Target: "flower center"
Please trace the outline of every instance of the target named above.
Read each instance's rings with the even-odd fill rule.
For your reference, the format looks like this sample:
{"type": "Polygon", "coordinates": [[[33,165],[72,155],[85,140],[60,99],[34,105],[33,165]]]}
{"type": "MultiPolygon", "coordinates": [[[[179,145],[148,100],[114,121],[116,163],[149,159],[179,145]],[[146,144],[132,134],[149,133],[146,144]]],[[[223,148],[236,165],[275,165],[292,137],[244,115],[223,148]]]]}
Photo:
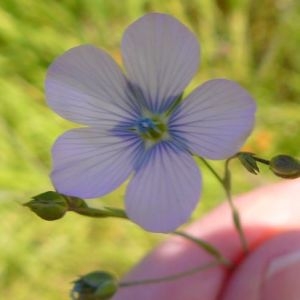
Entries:
{"type": "Polygon", "coordinates": [[[137,122],[136,129],[139,134],[144,138],[148,140],[152,140],[156,141],[166,137],[167,133],[167,127],[166,122],[164,122],[161,118],[153,116],[155,117],[149,118],[151,117],[144,117],[140,118],[137,122]]]}

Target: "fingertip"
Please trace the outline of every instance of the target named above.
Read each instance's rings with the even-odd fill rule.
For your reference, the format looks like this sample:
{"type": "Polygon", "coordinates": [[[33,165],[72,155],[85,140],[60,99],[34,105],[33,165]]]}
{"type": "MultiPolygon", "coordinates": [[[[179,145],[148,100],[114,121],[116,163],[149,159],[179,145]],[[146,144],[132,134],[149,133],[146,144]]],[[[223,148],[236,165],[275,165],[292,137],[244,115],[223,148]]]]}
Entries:
{"type": "Polygon", "coordinates": [[[300,296],[300,287],[299,283],[300,273],[300,231],[294,231],[281,234],[265,242],[245,259],[233,273],[229,280],[226,288],[223,292],[223,300],[241,299],[246,300],[281,300],[285,299],[292,300],[298,300],[300,296]]]}

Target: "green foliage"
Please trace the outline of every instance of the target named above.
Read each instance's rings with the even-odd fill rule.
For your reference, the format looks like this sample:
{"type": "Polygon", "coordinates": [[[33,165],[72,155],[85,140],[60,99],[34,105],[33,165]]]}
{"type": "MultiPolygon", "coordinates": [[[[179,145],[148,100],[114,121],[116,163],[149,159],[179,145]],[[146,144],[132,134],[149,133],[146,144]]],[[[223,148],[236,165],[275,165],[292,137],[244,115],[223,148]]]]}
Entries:
{"type": "MultiPolygon", "coordinates": [[[[200,71],[189,87],[187,92],[203,81],[216,77],[225,77],[238,81],[250,91],[258,103],[257,126],[245,149],[267,158],[282,152],[299,157],[299,131],[300,57],[298,51],[300,39],[300,5],[298,1],[288,0],[192,0],[188,1],[134,0],[64,0],[60,1],[2,0],[0,6],[0,160],[1,164],[0,179],[0,226],[0,288],[3,299],[25,300],[30,299],[67,299],[72,280],[78,276],[96,269],[108,269],[120,275],[143,255],[160,237],[147,234],[134,225],[122,220],[89,219],[70,213],[65,218],[51,223],[42,221],[17,203],[26,202],[34,195],[52,189],[48,175],[50,168],[50,149],[56,137],[66,129],[75,126],[55,115],[45,104],[43,84],[47,68],[54,59],[68,49],[80,44],[89,43],[106,49],[121,65],[120,43],[123,31],[132,21],[150,10],[172,14],[190,27],[198,36],[202,46],[202,63],[200,71]]],[[[203,201],[198,211],[203,212],[222,199],[224,194],[216,188],[216,182],[205,172],[203,201]]],[[[234,162],[233,170],[241,176],[233,176],[233,182],[237,181],[241,191],[266,181],[260,177],[248,174],[234,162]]],[[[102,203],[112,206],[121,205],[124,191],[124,186],[116,192],[103,198],[102,203]]]]}

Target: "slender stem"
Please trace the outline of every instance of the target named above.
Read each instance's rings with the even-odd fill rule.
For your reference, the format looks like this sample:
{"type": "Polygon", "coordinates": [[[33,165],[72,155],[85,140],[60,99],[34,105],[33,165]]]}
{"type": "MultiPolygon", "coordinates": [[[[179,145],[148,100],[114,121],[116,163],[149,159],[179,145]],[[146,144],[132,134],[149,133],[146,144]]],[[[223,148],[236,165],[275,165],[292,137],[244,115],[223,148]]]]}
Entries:
{"type": "Polygon", "coordinates": [[[232,200],[231,189],[231,177],[229,169],[229,161],[237,156],[233,156],[226,160],[225,165],[225,171],[224,178],[221,177],[205,159],[201,157],[199,157],[202,161],[212,173],[221,184],[226,194],[227,199],[231,210],[232,212],[233,221],[239,235],[240,240],[244,251],[246,254],[248,251],[248,247],[245,235],[243,230],[242,227],[240,219],[239,214],[232,200]]]}
{"type": "Polygon", "coordinates": [[[221,176],[219,176],[219,175],[209,163],[203,158],[199,156],[198,157],[206,166],[212,173],[221,184],[224,188],[224,182],[221,176]]]}
{"type": "Polygon", "coordinates": [[[270,161],[265,159],[254,156],[252,157],[257,161],[266,165],[270,165],[270,161]]]}
{"type": "Polygon", "coordinates": [[[226,194],[232,213],[233,220],[236,228],[238,232],[243,249],[246,254],[249,251],[247,241],[244,233],[239,214],[234,204],[232,199],[231,186],[231,174],[229,168],[229,163],[233,157],[226,160],[225,165],[224,186],[224,187],[226,194]]]}
{"type": "Polygon", "coordinates": [[[83,199],[75,197],[65,196],[64,197],[68,204],[68,211],[72,211],[81,215],[97,218],[115,217],[119,218],[128,219],[126,212],[122,209],[110,207],[104,207],[100,209],[91,207],[89,207],[83,199]]]}
{"type": "Polygon", "coordinates": [[[198,266],[189,270],[177,273],[169,276],[153,278],[138,280],[134,281],[122,282],[119,283],[119,287],[128,287],[132,286],[149,284],[158,283],[175,280],[180,278],[183,277],[194,274],[198,272],[203,271],[208,269],[219,265],[219,261],[214,261],[208,263],[204,265],[198,266]]]}
{"type": "Polygon", "coordinates": [[[100,209],[88,207],[80,207],[82,208],[77,208],[70,210],[81,215],[87,216],[95,218],[99,218],[114,217],[119,218],[128,219],[127,215],[126,215],[125,211],[121,210],[121,209],[106,207],[104,209],[100,209]]]}
{"type": "Polygon", "coordinates": [[[196,238],[184,232],[178,231],[176,231],[172,234],[180,236],[193,242],[198,246],[209,254],[213,256],[219,263],[230,266],[231,264],[231,262],[220,253],[217,248],[216,248],[212,245],[208,243],[203,240],[196,238]]]}

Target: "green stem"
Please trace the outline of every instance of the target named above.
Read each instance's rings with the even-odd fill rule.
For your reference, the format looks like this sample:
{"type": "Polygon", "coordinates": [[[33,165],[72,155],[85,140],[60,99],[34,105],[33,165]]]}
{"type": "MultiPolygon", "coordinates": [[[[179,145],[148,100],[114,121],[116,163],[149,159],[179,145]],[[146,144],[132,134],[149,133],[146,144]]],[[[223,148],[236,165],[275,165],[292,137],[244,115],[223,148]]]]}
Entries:
{"type": "Polygon", "coordinates": [[[128,218],[124,210],[115,208],[107,207],[102,208],[104,209],[100,209],[88,207],[79,207],[81,208],[77,208],[70,210],[81,215],[97,218],[115,217],[119,218],[128,219],[128,218]]]}
{"type": "Polygon", "coordinates": [[[231,189],[231,177],[229,169],[229,161],[237,156],[233,156],[226,160],[225,165],[225,171],[224,178],[221,177],[205,159],[201,157],[199,157],[201,160],[212,173],[220,183],[222,186],[225,192],[232,214],[233,221],[239,235],[240,240],[242,246],[245,253],[248,253],[248,247],[246,239],[244,232],[242,228],[241,222],[238,211],[234,205],[232,198],[231,189]]]}
{"type": "Polygon", "coordinates": [[[232,199],[231,186],[231,174],[229,168],[229,162],[235,157],[230,157],[232,158],[227,159],[225,163],[224,185],[224,187],[229,205],[231,209],[234,224],[238,232],[240,239],[244,252],[244,253],[248,253],[249,250],[248,247],[247,241],[244,233],[239,214],[234,204],[232,199]]]}
{"type": "Polygon", "coordinates": [[[172,234],[180,236],[195,243],[198,246],[209,254],[213,256],[219,263],[230,266],[232,263],[227,259],[219,252],[217,248],[216,248],[212,245],[208,243],[203,240],[196,238],[184,232],[178,231],[176,231],[172,234]]]}
{"type": "Polygon", "coordinates": [[[224,182],[223,180],[210,164],[203,158],[199,156],[198,157],[206,166],[216,178],[221,184],[224,189],[224,182]]]}
{"type": "Polygon", "coordinates": [[[68,211],[72,211],[81,215],[97,218],[114,217],[126,219],[128,219],[128,218],[125,211],[121,209],[109,207],[104,207],[100,209],[96,208],[89,207],[83,199],[75,197],[65,196],[64,197],[68,204],[68,211]]]}
{"type": "Polygon", "coordinates": [[[129,287],[139,285],[151,284],[155,283],[159,283],[168,281],[172,281],[180,278],[183,277],[194,274],[198,272],[203,271],[208,269],[219,265],[219,262],[215,261],[214,262],[210,262],[204,265],[199,266],[186,271],[181,272],[168,276],[153,278],[138,280],[134,281],[122,282],[119,283],[119,287],[129,287]]]}
{"type": "Polygon", "coordinates": [[[266,165],[270,165],[270,161],[265,159],[254,156],[253,155],[253,159],[257,161],[266,165]]]}

